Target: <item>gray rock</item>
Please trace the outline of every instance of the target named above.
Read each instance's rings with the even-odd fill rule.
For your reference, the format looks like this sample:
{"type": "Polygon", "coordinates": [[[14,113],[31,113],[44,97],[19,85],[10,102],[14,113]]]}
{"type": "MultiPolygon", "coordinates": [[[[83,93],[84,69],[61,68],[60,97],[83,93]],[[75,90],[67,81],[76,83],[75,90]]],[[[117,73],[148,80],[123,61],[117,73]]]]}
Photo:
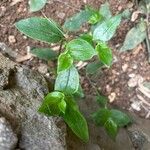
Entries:
{"type": "Polygon", "coordinates": [[[134,130],[133,131],[129,131],[129,135],[134,147],[135,148],[139,150],[142,150],[144,144],[146,140],[146,139],[145,135],[141,132],[134,130]]]}
{"type": "Polygon", "coordinates": [[[0,150],[11,150],[15,148],[17,144],[17,142],[18,140],[16,135],[13,131],[10,125],[6,120],[5,118],[1,117],[0,120],[0,150]]]}
{"type": "Polygon", "coordinates": [[[66,127],[64,123],[61,118],[53,117],[46,117],[43,115],[38,113],[37,111],[42,102],[42,100],[49,90],[48,87],[52,86],[46,81],[44,77],[37,72],[33,72],[24,67],[20,67],[13,62],[8,59],[1,54],[0,55],[0,65],[1,71],[0,76],[3,80],[0,81],[0,114],[6,118],[10,122],[15,133],[19,136],[18,140],[18,144],[20,149],[31,150],[65,150],[65,138],[66,130],[65,132],[66,127]],[[61,124],[61,126],[58,125],[61,124]]]}
{"type": "Polygon", "coordinates": [[[4,43],[1,43],[0,41],[0,52],[4,54],[5,55],[6,55],[10,58],[15,60],[18,55],[17,52],[13,51],[11,48],[7,47],[8,46],[4,43]]]}
{"type": "Polygon", "coordinates": [[[133,145],[136,150],[149,150],[150,148],[150,120],[144,119],[139,117],[134,114],[132,114],[132,115],[134,119],[134,124],[133,122],[132,126],[128,127],[128,133],[133,145]]]}

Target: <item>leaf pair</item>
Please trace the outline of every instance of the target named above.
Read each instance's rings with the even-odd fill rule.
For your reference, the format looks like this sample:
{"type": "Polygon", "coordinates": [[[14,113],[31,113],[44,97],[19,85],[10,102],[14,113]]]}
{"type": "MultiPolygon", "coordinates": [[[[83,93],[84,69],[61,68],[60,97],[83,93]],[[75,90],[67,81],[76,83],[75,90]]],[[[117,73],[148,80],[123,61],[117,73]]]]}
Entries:
{"type": "Polygon", "coordinates": [[[94,48],[86,41],[80,38],[79,39],[75,39],[69,42],[66,46],[66,51],[59,56],[58,61],[58,72],[68,69],[72,66],[73,62],[73,60],[80,60],[82,61],[91,59],[95,54],[96,56],[96,52],[94,48]]]}
{"type": "Polygon", "coordinates": [[[57,91],[50,93],[45,97],[43,102],[39,110],[39,112],[41,112],[49,116],[56,115],[60,115],[61,113],[65,113],[66,107],[66,103],[64,99],[65,99],[65,95],[63,93],[59,92],[55,92],[57,91]]]}
{"type": "Polygon", "coordinates": [[[77,105],[73,99],[71,98],[73,97],[66,97],[62,92],[54,91],[56,92],[49,93],[45,98],[40,108],[39,107],[39,112],[46,114],[46,115],[51,116],[57,115],[62,116],[65,121],[75,134],[81,139],[86,142],[88,141],[89,137],[87,123],[85,119],[81,113],[80,112],[77,105]]]}
{"type": "Polygon", "coordinates": [[[96,124],[100,126],[104,126],[105,129],[109,136],[113,139],[115,139],[117,134],[118,130],[119,127],[123,127],[128,124],[131,123],[131,119],[124,113],[120,111],[113,109],[110,110],[106,108],[103,108],[97,111],[97,112],[93,114],[93,118],[96,124]]]}

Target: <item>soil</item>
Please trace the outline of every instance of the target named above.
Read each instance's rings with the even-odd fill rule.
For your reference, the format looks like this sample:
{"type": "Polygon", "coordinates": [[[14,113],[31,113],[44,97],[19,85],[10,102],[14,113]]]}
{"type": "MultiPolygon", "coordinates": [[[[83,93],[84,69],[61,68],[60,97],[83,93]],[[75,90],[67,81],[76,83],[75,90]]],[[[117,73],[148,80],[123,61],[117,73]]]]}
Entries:
{"type": "MultiPolygon", "coordinates": [[[[108,69],[103,69],[103,71],[94,76],[91,76],[92,81],[101,92],[104,95],[108,96],[112,107],[114,106],[131,111],[135,111],[139,115],[143,117],[147,117],[147,110],[140,108],[140,110],[135,110],[137,109],[132,107],[133,102],[140,101],[137,96],[138,85],[132,86],[134,85],[129,86],[129,80],[134,79],[140,77],[146,82],[150,81],[150,66],[147,60],[148,53],[145,44],[143,43],[133,50],[128,52],[120,53],[119,50],[124,40],[125,36],[127,32],[135,23],[128,20],[123,20],[121,25],[117,31],[117,33],[113,39],[111,40],[109,44],[113,51],[114,55],[114,63],[112,67],[108,69]]],[[[43,16],[43,14],[57,21],[61,24],[63,24],[66,18],[73,15],[78,9],[82,9],[84,5],[90,5],[95,8],[99,8],[101,4],[105,2],[105,0],[64,0],[58,0],[50,1],[41,11],[34,13],[30,13],[28,9],[28,4],[27,0],[23,0],[19,2],[12,6],[12,0],[1,0],[0,5],[0,42],[3,42],[15,51],[22,56],[26,55],[28,47],[48,47],[49,45],[30,39],[23,35],[15,28],[14,23],[21,19],[33,16],[43,16]]],[[[121,12],[127,8],[129,8],[132,12],[136,10],[135,4],[128,0],[109,0],[110,7],[114,15],[121,12]]],[[[36,58],[32,58],[28,60],[21,63],[28,66],[33,69],[38,69],[39,64],[44,63],[44,62],[36,58]]],[[[80,77],[83,79],[82,85],[87,96],[88,95],[94,95],[94,91],[88,81],[84,76],[80,77]]],[[[136,81],[134,82],[130,84],[135,84],[136,81]]]]}

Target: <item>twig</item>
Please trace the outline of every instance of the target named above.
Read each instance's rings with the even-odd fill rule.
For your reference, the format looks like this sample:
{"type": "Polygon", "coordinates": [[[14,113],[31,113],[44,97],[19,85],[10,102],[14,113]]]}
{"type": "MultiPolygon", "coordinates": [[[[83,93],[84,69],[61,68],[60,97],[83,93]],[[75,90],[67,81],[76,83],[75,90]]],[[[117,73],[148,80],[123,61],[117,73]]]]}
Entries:
{"type": "Polygon", "coordinates": [[[58,53],[58,57],[61,53],[61,52],[63,44],[64,41],[62,40],[60,44],[59,52],[58,53]]]}
{"type": "Polygon", "coordinates": [[[148,36],[148,32],[147,31],[146,39],[146,43],[148,51],[148,61],[150,64],[150,41],[148,36]]]}
{"type": "Polygon", "coordinates": [[[91,80],[87,74],[86,72],[86,78],[96,93],[97,94],[99,95],[99,91],[98,90],[91,80]]]}

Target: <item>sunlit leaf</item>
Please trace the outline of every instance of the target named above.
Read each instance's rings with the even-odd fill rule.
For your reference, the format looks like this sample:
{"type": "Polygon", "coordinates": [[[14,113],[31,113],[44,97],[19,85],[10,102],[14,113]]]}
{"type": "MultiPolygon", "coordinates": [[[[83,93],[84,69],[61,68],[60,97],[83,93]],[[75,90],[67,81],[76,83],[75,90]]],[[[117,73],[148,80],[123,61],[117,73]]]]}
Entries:
{"type": "Polygon", "coordinates": [[[107,41],[111,39],[114,35],[116,31],[116,30],[119,25],[121,21],[121,15],[117,15],[113,17],[107,20],[106,20],[100,24],[96,27],[93,33],[93,36],[94,40],[99,41],[107,41]]]}
{"type": "Polygon", "coordinates": [[[118,128],[116,123],[110,118],[109,118],[105,124],[104,126],[107,133],[111,138],[115,140],[116,136],[118,132],[118,128]]]}
{"type": "Polygon", "coordinates": [[[43,113],[49,116],[55,115],[59,115],[62,111],[64,114],[66,107],[66,105],[64,99],[65,97],[63,93],[59,92],[52,92],[50,93],[45,97],[43,102],[39,109],[39,112],[42,113],[43,113]]]}
{"type": "Polygon", "coordinates": [[[68,69],[60,72],[60,74],[59,72],[57,77],[56,79],[55,86],[55,90],[64,92],[65,94],[69,94],[69,95],[73,94],[78,90],[79,84],[79,76],[78,72],[75,67],[71,66],[73,67],[71,67],[68,69]]]}
{"type": "Polygon", "coordinates": [[[66,48],[72,57],[77,60],[82,60],[82,61],[90,59],[95,55],[96,55],[96,52],[94,48],[86,41],[82,39],[75,39],[71,41],[67,44],[66,48]]]}
{"type": "Polygon", "coordinates": [[[90,7],[87,7],[88,11],[90,11],[92,15],[91,16],[88,21],[88,23],[92,24],[96,24],[98,22],[102,20],[102,15],[99,13],[100,12],[90,7]]]}
{"type": "Polygon", "coordinates": [[[98,43],[96,47],[97,53],[98,51],[98,55],[99,57],[101,62],[108,66],[110,66],[112,63],[113,57],[111,49],[104,43],[100,42],[102,43],[98,43]]]}
{"type": "Polygon", "coordinates": [[[71,54],[65,53],[63,53],[59,55],[58,61],[58,65],[57,70],[58,72],[68,69],[72,66],[73,62],[73,58],[69,55],[71,54]]]}
{"type": "Polygon", "coordinates": [[[25,34],[25,35],[30,37],[34,39],[49,43],[53,43],[58,42],[64,37],[63,34],[63,33],[60,29],[56,24],[55,22],[49,19],[37,17],[33,17],[29,18],[21,20],[18,22],[16,24],[17,29],[21,32],[25,34]]]}

